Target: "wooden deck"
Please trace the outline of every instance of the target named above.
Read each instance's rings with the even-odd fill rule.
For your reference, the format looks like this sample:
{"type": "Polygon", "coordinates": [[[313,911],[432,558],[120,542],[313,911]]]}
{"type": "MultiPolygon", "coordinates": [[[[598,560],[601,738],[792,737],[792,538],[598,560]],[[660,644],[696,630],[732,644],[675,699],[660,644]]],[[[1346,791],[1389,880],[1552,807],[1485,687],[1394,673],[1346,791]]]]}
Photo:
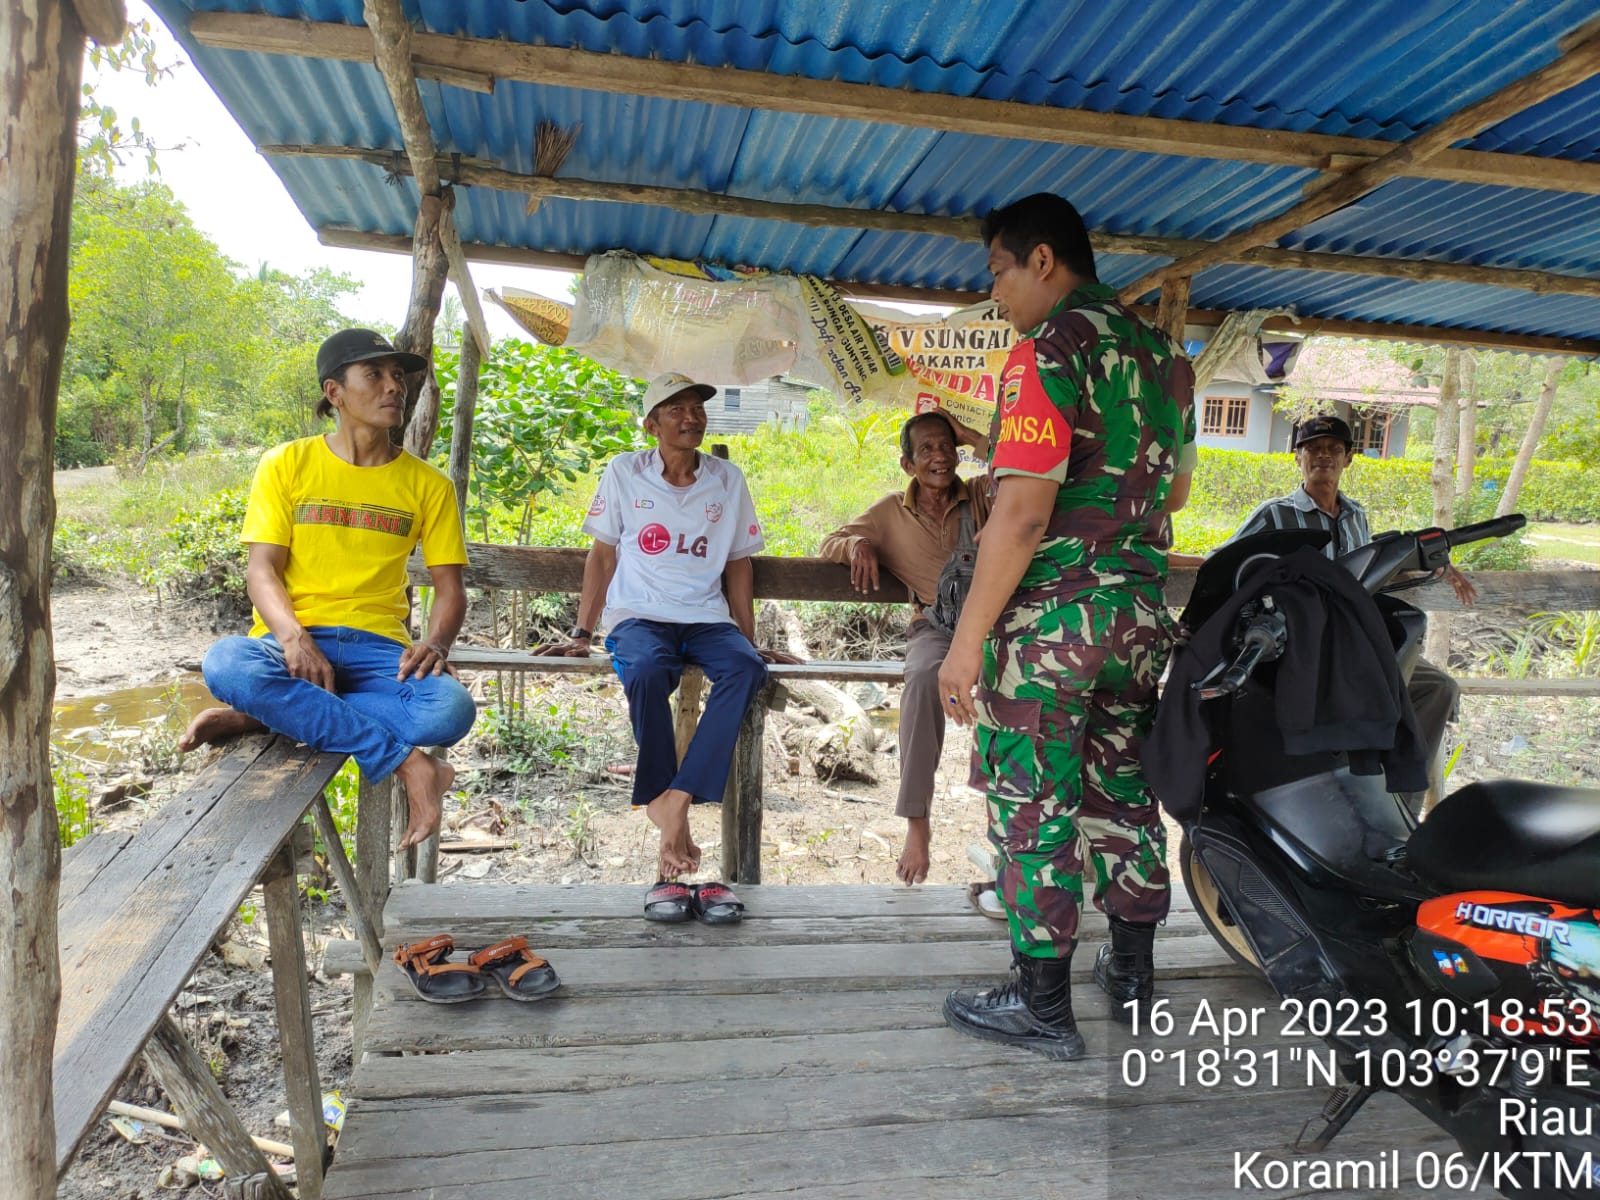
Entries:
{"type": "MultiPolygon", "coordinates": [[[[1177,910],[1158,942],[1159,993],[1172,1000],[1180,1029],[1171,1038],[1135,1040],[1107,1017],[1104,999],[1086,975],[1105,925],[1092,915],[1078,959],[1077,1011],[1091,1057],[1068,1065],[961,1037],[944,1027],[939,1005],[950,986],[1000,977],[1009,959],[1002,924],[975,914],[957,888],[744,887],[747,921],[735,928],[651,925],[640,918],[642,887],[409,886],[395,890],[386,913],[387,945],[444,930],[471,949],[520,931],[551,958],[566,985],[554,1000],[526,1005],[495,998],[447,1008],[419,1003],[390,963],[378,978],[365,1058],[351,1081],[349,1114],[324,1194],[332,1200],[374,1197],[599,1200],[683,1200],[728,1197],[798,1200],[870,1200],[877,1197],[1169,1197],[1306,1195],[1312,1187],[1235,1187],[1235,1152],[1284,1160],[1303,1122],[1318,1112],[1327,1089],[1307,1087],[1293,1048],[1315,1045],[1283,1037],[1272,995],[1229,965],[1189,911],[1177,910]],[[1215,1009],[1267,1007],[1260,1034],[1234,1044],[1280,1052],[1281,1086],[1180,1085],[1172,1052],[1223,1046],[1220,1036],[1185,1028],[1205,1000],[1215,1009]],[[1137,1088],[1123,1080],[1125,1050],[1165,1050],[1137,1088]]],[[[1401,1101],[1376,1098],[1331,1148],[1329,1160],[1379,1160],[1383,1152],[1453,1149],[1401,1101]]],[[[1339,1196],[1422,1196],[1407,1172],[1402,1182],[1318,1193],[1339,1196]]]]}

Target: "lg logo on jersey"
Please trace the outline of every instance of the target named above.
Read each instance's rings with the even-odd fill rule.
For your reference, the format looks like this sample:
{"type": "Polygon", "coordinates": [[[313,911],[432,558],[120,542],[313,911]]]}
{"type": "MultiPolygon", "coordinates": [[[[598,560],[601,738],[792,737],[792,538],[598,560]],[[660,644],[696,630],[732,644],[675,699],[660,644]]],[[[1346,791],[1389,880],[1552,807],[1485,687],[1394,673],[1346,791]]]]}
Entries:
{"type": "MultiPolygon", "coordinates": [[[[651,556],[658,555],[673,547],[673,537],[669,530],[659,523],[652,523],[641,530],[638,536],[638,544],[642,552],[651,556]]],[[[701,558],[707,558],[708,539],[705,535],[695,537],[692,542],[686,541],[686,535],[678,534],[676,540],[675,553],[701,558]]]]}

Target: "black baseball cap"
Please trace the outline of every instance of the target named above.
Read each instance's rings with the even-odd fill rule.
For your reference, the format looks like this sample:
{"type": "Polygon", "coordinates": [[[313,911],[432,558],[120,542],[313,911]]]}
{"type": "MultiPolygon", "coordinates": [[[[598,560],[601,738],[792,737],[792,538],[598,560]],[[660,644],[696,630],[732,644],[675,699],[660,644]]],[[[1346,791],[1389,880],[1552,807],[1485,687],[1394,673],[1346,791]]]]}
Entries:
{"type": "Polygon", "coordinates": [[[1297,449],[1306,442],[1321,437],[1333,437],[1343,442],[1347,448],[1353,447],[1353,435],[1349,425],[1342,418],[1326,415],[1320,415],[1313,417],[1296,427],[1292,442],[1292,448],[1297,449]]]}
{"type": "Polygon", "coordinates": [[[388,339],[373,330],[358,328],[350,328],[331,334],[319,347],[316,362],[319,384],[333,377],[343,368],[355,363],[381,358],[397,358],[408,373],[422,371],[427,365],[427,360],[419,355],[397,350],[388,339]]]}

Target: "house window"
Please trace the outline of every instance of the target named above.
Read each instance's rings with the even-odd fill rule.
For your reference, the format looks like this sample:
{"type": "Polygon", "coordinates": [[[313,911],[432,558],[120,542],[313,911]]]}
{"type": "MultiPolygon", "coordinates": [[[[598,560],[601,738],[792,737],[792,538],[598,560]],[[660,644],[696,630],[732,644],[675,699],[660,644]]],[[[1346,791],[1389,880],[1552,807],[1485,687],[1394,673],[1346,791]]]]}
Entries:
{"type": "Polygon", "coordinates": [[[722,392],[724,410],[739,410],[741,406],[741,388],[724,388],[722,392]]]}
{"type": "Polygon", "coordinates": [[[1354,442],[1353,452],[1358,455],[1373,455],[1382,458],[1386,453],[1391,414],[1386,412],[1363,413],[1352,413],[1351,425],[1354,442]]]}
{"type": "Polygon", "coordinates": [[[1200,432],[1202,436],[1241,438],[1245,436],[1248,423],[1249,397],[1206,396],[1200,432]]]}

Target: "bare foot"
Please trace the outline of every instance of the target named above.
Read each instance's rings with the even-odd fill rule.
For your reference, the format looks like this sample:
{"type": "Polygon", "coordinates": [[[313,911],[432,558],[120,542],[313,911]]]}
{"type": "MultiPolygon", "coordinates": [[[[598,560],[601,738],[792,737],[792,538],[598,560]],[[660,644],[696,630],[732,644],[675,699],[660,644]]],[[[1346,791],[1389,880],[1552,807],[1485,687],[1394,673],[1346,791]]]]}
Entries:
{"type": "Polygon", "coordinates": [[[930,866],[931,824],[929,818],[908,818],[907,835],[902,854],[896,866],[896,877],[908,887],[926,880],[930,866]]]}
{"type": "Polygon", "coordinates": [[[661,879],[672,879],[681,874],[694,872],[699,867],[700,849],[693,844],[690,834],[688,812],[693,796],[680,789],[669,789],[645,806],[646,815],[661,832],[658,860],[658,874],[661,879]]]}
{"type": "Polygon", "coordinates": [[[214,707],[203,710],[193,718],[177,742],[179,753],[188,753],[202,745],[239,734],[264,730],[266,726],[254,718],[228,707],[214,707]]]}
{"type": "Polygon", "coordinates": [[[395,773],[405,787],[408,801],[408,823],[399,845],[402,849],[419,844],[439,831],[442,818],[442,799],[453,782],[456,772],[448,763],[434,757],[419,749],[413,749],[395,773]]]}

